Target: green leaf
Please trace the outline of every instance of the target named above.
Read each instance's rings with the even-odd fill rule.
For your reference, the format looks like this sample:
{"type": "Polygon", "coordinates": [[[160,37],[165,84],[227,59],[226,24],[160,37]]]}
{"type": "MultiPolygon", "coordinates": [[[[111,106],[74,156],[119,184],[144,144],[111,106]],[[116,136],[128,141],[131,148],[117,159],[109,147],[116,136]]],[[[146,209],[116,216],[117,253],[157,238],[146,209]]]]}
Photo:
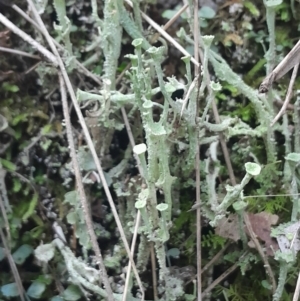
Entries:
{"type": "Polygon", "coordinates": [[[70,205],[77,206],[80,202],[79,196],[77,192],[78,191],[71,191],[67,192],[64,196],[64,203],[66,203],[66,202],[70,204],[70,205]]]}
{"type": "Polygon", "coordinates": [[[32,199],[29,203],[26,211],[23,215],[22,218],[23,221],[27,221],[29,217],[33,214],[37,204],[38,200],[38,195],[35,193],[32,199]]]}
{"type": "Polygon", "coordinates": [[[21,190],[22,184],[19,178],[14,178],[13,181],[13,192],[17,193],[18,192],[21,190]]]}
{"type": "Polygon", "coordinates": [[[4,82],[2,85],[2,89],[6,91],[15,93],[19,91],[19,87],[15,85],[13,85],[7,82],[4,82]]]}
{"type": "Polygon", "coordinates": [[[92,72],[95,74],[100,75],[102,74],[102,70],[103,70],[102,66],[98,65],[97,65],[93,68],[92,72]]]}
{"type": "Polygon", "coordinates": [[[63,296],[64,300],[71,301],[76,301],[80,299],[81,297],[81,293],[78,287],[74,285],[69,285],[65,291],[63,292],[63,296]]]}
{"type": "Polygon", "coordinates": [[[261,58],[252,68],[247,74],[245,77],[245,79],[248,83],[249,82],[253,80],[258,77],[258,72],[264,67],[266,63],[266,59],[265,58],[261,58]]]}
{"type": "Polygon", "coordinates": [[[121,73],[125,68],[126,68],[127,64],[126,62],[123,62],[118,66],[117,71],[121,73]]]}
{"type": "Polygon", "coordinates": [[[33,249],[30,245],[26,244],[24,244],[15,251],[12,255],[13,258],[16,264],[23,264],[28,257],[32,254],[33,250],[33,249]]]}
{"type": "Polygon", "coordinates": [[[177,12],[176,10],[172,10],[168,9],[170,10],[166,10],[162,13],[162,17],[168,19],[170,19],[174,17],[174,16],[177,12]]]}
{"type": "Polygon", "coordinates": [[[16,165],[9,161],[2,158],[0,158],[0,166],[2,165],[3,167],[9,171],[16,171],[17,168],[16,165]]]}
{"type": "Polygon", "coordinates": [[[41,297],[46,288],[46,284],[38,281],[34,281],[30,286],[27,291],[28,296],[36,299],[42,298],[41,297]]]}
{"type": "Polygon", "coordinates": [[[14,126],[18,124],[23,121],[27,121],[28,114],[26,113],[22,113],[24,114],[19,114],[15,117],[13,119],[11,122],[12,125],[14,126]]]}
{"type": "Polygon", "coordinates": [[[281,15],[281,19],[284,21],[289,21],[290,17],[289,12],[285,11],[287,12],[282,12],[281,15]]]}
{"type": "Polygon", "coordinates": [[[51,145],[52,144],[52,140],[50,139],[44,139],[42,140],[41,140],[39,144],[44,151],[47,151],[51,145]]]}
{"type": "Polygon", "coordinates": [[[231,92],[232,96],[236,96],[238,95],[238,91],[237,87],[234,86],[230,84],[228,84],[225,82],[226,83],[222,83],[222,86],[224,90],[227,90],[231,92]]]}
{"type": "Polygon", "coordinates": [[[84,148],[80,148],[77,155],[80,167],[81,168],[86,171],[95,170],[97,169],[92,155],[90,151],[85,150],[84,148]]]}
{"type": "Polygon", "coordinates": [[[213,9],[207,6],[202,6],[198,13],[198,15],[200,18],[209,19],[213,19],[215,17],[216,13],[213,9]]]}
{"type": "Polygon", "coordinates": [[[86,249],[90,249],[91,247],[90,238],[88,234],[87,236],[87,232],[86,225],[84,224],[79,224],[75,232],[76,236],[79,240],[80,245],[84,246],[86,249]]]}
{"type": "Polygon", "coordinates": [[[49,285],[53,282],[53,278],[52,275],[48,274],[46,274],[38,276],[36,280],[34,281],[37,281],[41,283],[43,283],[47,285],[49,285]]]}
{"type": "Polygon", "coordinates": [[[48,134],[52,129],[52,124],[48,124],[44,126],[41,131],[41,134],[44,135],[48,134]]]}
{"type": "Polygon", "coordinates": [[[271,290],[272,288],[272,287],[268,281],[267,280],[263,280],[262,282],[261,280],[262,287],[267,288],[265,289],[271,290]]]}
{"type": "Polygon", "coordinates": [[[41,261],[46,263],[50,261],[54,256],[54,252],[55,250],[54,246],[51,243],[47,244],[41,245],[36,248],[34,252],[36,258],[41,261]]]}
{"type": "MultiPolygon", "coordinates": [[[[38,226],[30,230],[28,233],[32,239],[40,239],[42,234],[44,233],[45,229],[46,228],[42,225],[40,226],[38,226]]],[[[36,222],[36,219],[35,220],[36,222]]]]}
{"type": "MultiPolygon", "coordinates": [[[[201,19],[200,23],[200,27],[203,28],[207,28],[208,27],[208,23],[206,19],[201,19]]],[[[194,46],[189,46],[192,47],[194,46]]]]}
{"type": "Polygon", "coordinates": [[[249,11],[253,16],[258,17],[260,16],[260,12],[253,2],[251,1],[244,1],[243,3],[244,5],[249,11]]]}
{"type": "Polygon", "coordinates": [[[195,300],[195,295],[191,294],[186,294],[184,295],[185,301],[191,301],[195,300]]]}
{"type": "Polygon", "coordinates": [[[217,95],[216,95],[218,99],[223,100],[227,100],[228,97],[226,97],[228,96],[222,93],[217,93],[217,95]]]}
{"type": "Polygon", "coordinates": [[[72,211],[68,213],[66,217],[67,218],[67,222],[72,225],[73,225],[77,222],[78,218],[78,217],[75,211],[72,211]]]}
{"type": "Polygon", "coordinates": [[[16,297],[19,296],[18,288],[17,287],[16,283],[9,283],[11,284],[7,284],[1,287],[1,293],[2,293],[4,297],[8,297],[8,298],[12,297],[16,297]]]}

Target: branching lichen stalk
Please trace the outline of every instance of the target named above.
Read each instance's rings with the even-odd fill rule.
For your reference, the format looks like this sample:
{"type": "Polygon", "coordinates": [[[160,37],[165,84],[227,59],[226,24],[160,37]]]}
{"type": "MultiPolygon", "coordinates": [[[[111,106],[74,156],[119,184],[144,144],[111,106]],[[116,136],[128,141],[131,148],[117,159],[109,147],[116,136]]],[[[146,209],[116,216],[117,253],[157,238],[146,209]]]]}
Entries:
{"type": "Polygon", "coordinates": [[[283,260],[280,260],[280,266],[278,284],[276,290],[273,296],[273,300],[271,301],[278,301],[280,300],[283,293],[285,283],[286,283],[287,274],[289,269],[289,265],[283,260]]]}
{"type": "Polygon", "coordinates": [[[226,81],[235,87],[236,87],[238,91],[244,95],[250,100],[253,105],[257,115],[257,118],[261,124],[263,130],[262,134],[266,148],[267,154],[267,162],[272,163],[276,161],[275,139],[274,138],[273,131],[270,127],[270,124],[273,118],[273,112],[271,108],[267,105],[263,103],[263,98],[259,97],[258,92],[244,83],[244,81],[235,73],[233,71],[222,57],[216,53],[211,50],[209,54],[209,59],[212,64],[214,68],[215,72],[219,79],[226,81]]]}
{"type": "Polygon", "coordinates": [[[138,27],[131,18],[128,12],[125,8],[122,0],[117,0],[118,9],[120,16],[120,23],[123,27],[124,29],[132,39],[136,39],[141,38],[142,40],[142,46],[144,50],[150,49],[151,45],[144,37],[140,31],[138,27]]]}
{"type": "Polygon", "coordinates": [[[106,0],[104,7],[104,18],[102,30],[102,42],[103,52],[105,57],[104,68],[104,78],[111,80],[111,86],[114,91],[115,89],[116,73],[118,61],[120,55],[122,35],[122,28],[120,24],[120,13],[118,7],[117,0],[106,0]]]}
{"type": "Polygon", "coordinates": [[[300,153],[300,115],[300,92],[298,92],[297,98],[294,104],[294,111],[293,115],[294,127],[294,150],[296,153],[300,153]]]}

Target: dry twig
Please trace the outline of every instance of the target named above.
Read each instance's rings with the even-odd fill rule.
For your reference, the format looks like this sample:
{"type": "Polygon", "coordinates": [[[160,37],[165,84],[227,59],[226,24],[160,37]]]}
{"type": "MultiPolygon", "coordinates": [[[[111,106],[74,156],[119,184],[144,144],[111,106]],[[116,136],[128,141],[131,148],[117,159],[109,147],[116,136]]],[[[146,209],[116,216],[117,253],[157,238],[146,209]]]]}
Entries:
{"type": "Polygon", "coordinates": [[[232,243],[228,241],[225,245],[211,260],[202,268],[201,273],[203,273],[209,269],[210,267],[211,266],[220,258],[227,248],[227,247],[232,243]]]}
{"type": "Polygon", "coordinates": [[[285,112],[289,103],[290,100],[292,96],[292,92],[294,84],[297,74],[299,66],[299,62],[298,64],[296,64],[293,70],[292,76],[290,81],[286,97],[281,109],[280,110],[276,116],[271,123],[270,127],[271,126],[273,126],[285,112]]]}
{"type": "Polygon", "coordinates": [[[247,213],[245,211],[244,216],[244,218],[245,224],[249,233],[249,234],[255,245],[257,250],[259,253],[264,263],[264,266],[266,270],[266,273],[270,279],[272,286],[272,290],[273,294],[275,293],[276,289],[276,281],[273,272],[269,263],[267,257],[262,248],[252,228],[252,226],[247,213]]]}
{"type": "Polygon", "coordinates": [[[24,294],[24,289],[23,287],[21,278],[15,263],[11,254],[9,246],[8,246],[6,238],[1,227],[0,228],[0,236],[6,255],[7,258],[14,278],[21,301],[25,301],[24,294]]]}
{"type": "MultiPolygon", "coordinates": [[[[164,30],[155,22],[149,17],[145,14],[146,13],[141,12],[142,17],[156,30],[168,41],[183,54],[185,55],[183,56],[190,56],[190,54],[173,38],[164,30]]],[[[191,61],[197,66],[199,66],[199,64],[192,56],[191,61]]],[[[127,4],[128,3],[132,8],[132,2],[129,0],[125,0],[127,4]]]]}
{"type": "MultiPolygon", "coordinates": [[[[198,113],[196,113],[195,120],[196,126],[196,136],[197,146],[195,157],[196,186],[196,203],[200,204],[197,210],[196,225],[196,229],[197,265],[197,300],[202,301],[202,281],[201,268],[202,264],[201,243],[201,210],[200,187],[200,144],[199,137],[200,127],[199,122],[198,113]]],[[[193,15],[194,26],[193,30],[194,40],[194,58],[197,63],[195,65],[194,74],[197,84],[197,90],[196,107],[196,111],[199,112],[199,94],[200,90],[199,65],[199,37],[200,33],[199,29],[198,12],[198,1],[194,0],[193,5],[194,17],[193,15]]]]}
{"type": "MultiPolygon", "coordinates": [[[[88,77],[89,77],[94,80],[94,81],[100,85],[102,84],[101,78],[91,72],[87,69],[75,58],[74,59],[76,64],[81,72],[88,77]]],[[[11,7],[17,12],[26,20],[30,23],[40,32],[42,32],[41,29],[36,22],[29,17],[25,12],[16,5],[15,4],[11,7]]],[[[65,49],[56,41],[57,40],[51,38],[55,45],[57,47],[61,50],[65,49]]]]}
{"type": "Polygon", "coordinates": [[[297,301],[299,300],[300,288],[300,272],[299,272],[297,280],[297,282],[294,294],[293,299],[292,301],[297,301]]]}
{"type": "MultiPolygon", "coordinates": [[[[203,291],[202,296],[203,297],[204,297],[215,287],[229,275],[235,270],[237,269],[239,265],[239,261],[234,264],[222,274],[216,279],[203,291]]],[[[243,258],[247,253],[246,251],[240,258],[240,262],[243,258]]]]}

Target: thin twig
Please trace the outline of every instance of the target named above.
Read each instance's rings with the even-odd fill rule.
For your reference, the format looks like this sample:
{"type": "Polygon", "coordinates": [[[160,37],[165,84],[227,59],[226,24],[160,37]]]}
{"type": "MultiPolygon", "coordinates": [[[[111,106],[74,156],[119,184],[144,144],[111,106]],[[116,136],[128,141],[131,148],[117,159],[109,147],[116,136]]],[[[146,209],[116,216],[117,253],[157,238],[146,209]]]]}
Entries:
{"type": "Polygon", "coordinates": [[[60,91],[66,128],[69,150],[70,148],[70,155],[72,159],[72,162],[77,185],[84,215],[85,221],[87,228],[97,260],[97,264],[99,265],[102,276],[102,280],[105,286],[106,291],[108,296],[108,300],[114,301],[113,293],[109,282],[108,277],[99,246],[97,242],[97,238],[94,230],[85,193],[81,175],[78,161],[76,153],[74,140],[73,138],[71,121],[68,109],[67,97],[64,80],[60,72],[59,73],[60,91]]]}
{"type": "MultiPolygon", "coordinates": [[[[275,105],[279,108],[281,108],[282,107],[284,102],[279,99],[275,99],[274,102],[275,105]]],[[[294,105],[289,103],[288,102],[286,109],[289,110],[294,110],[294,105]]]]}
{"type": "Polygon", "coordinates": [[[274,82],[282,77],[299,62],[300,56],[300,39],[295,46],[292,49],[277,66],[268,76],[264,79],[259,88],[259,93],[264,93],[268,92],[274,82]]]}
{"type": "MultiPolygon", "coordinates": [[[[127,132],[132,149],[135,145],[134,137],[133,136],[126,111],[124,107],[122,107],[121,110],[124,122],[127,132]]],[[[132,240],[131,251],[132,249],[132,254],[133,256],[134,245],[135,247],[137,236],[137,231],[140,223],[141,215],[140,217],[140,212],[138,209],[137,215],[135,229],[134,235],[132,240]]],[[[122,300],[125,301],[126,300],[128,287],[130,277],[131,267],[131,262],[129,262],[126,278],[126,280],[122,300]]],[[[137,164],[140,175],[142,175],[143,174],[140,160],[138,156],[134,154],[137,164]]]]}
{"type": "Polygon", "coordinates": [[[114,217],[122,240],[128,256],[132,264],[132,267],[135,275],[142,294],[142,300],[144,300],[144,290],[135,264],[131,255],[130,249],[122,225],[118,216],[117,210],[105,178],[103,170],[96,151],[83,116],[70,80],[67,73],[63,62],[55,46],[53,41],[32,2],[32,0],[27,0],[30,4],[32,8],[35,17],[42,29],[44,35],[51,49],[57,58],[59,67],[62,73],[67,88],[75,110],[80,123],[87,143],[90,150],[102,183],[106,196],[111,208],[114,217]]]}
{"type": "Polygon", "coordinates": [[[196,74],[196,70],[197,72],[199,68],[195,68],[195,77],[189,87],[188,91],[187,91],[185,96],[182,102],[182,105],[180,114],[180,118],[181,118],[184,111],[190,98],[191,93],[192,93],[196,86],[197,83],[197,91],[199,88],[199,73],[196,74]]]}
{"type": "Polygon", "coordinates": [[[260,255],[264,263],[264,266],[266,270],[266,274],[267,274],[271,282],[272,286],[272,290],[273,294],[275,293],[276,289],[276,281],[272,270],[267,257],[264,252],[253,230],[248,214],[245,211],[244,216],[244,218],[245,224],[250,236],[256,247],[256,248],[260,255]]]}
{"type": "Polygon", "coordinates": [[[290,81],[286,97],[281,109],[280,110],[276,116],[271,123],[271,127],[274,125],[285,112],[289,103],[290,100],[292,96],[293,88],[294,84],[297,74],[299,66],[299,62],[298,64],[296,64],[293,70],[292,76],[290,81]]]}
{"type": "Polygon", "coordinates": [[[124,76],[126,72],[127,71],[129,70],[131,66],[131,62],[129,62],[120,74],[116,80],[116,87],[121,81],[121,80],[124,76]]]}
{"type": "Polygon", "coordinates": [[[300,272],[299,272],[297,280],[297,282],[294,294],[293,299],[292,301],[297,301],[299,300],[300,286],[300,272]]]}
{"type": "Polygon", "coordinates": [[[19,274],[18,270],[15,263],[13,259],[8,245],[6,242],[6,238],[3,232],[1,226],[0,229],[0,234],[1,240],[5,250],[6,256],[8,260],[11,270],[13,274],[19,295],[21,299],[21,301],[25,301],[24,294],[24,289],[22,283],[21,278],[19,274]]]}
{"type": "MultiPolygon", "coordinates": [[[[66,122],[68,142],[70,148],[71,156],[73,163],[74,171],[82,204],[85,219],[92,244],[100,269],[102,273],[102,280],[105,286],[106,291],[108,296],[108,300],[114,301],[113,293],[111,289],[107,274],[105,268],[102,257],[94,230],[91,218],[88,212],[88,206],[83,186],[79,167],[76,155],[75,147],[72,134],[70,117],[68,113],[68,109],[66,93],[65,86],[61,73],[59,71],[59,76],[61,95],[63,105],[64,113],[64,117],[66,122]]],[[[50,54],[49,56],[53,64],[60,65],[61,69],[65,70],[63,63],[49,35],[45,26],[36,10],[34,5],[31,0],[27,0],[32,10],[34,15],[42,30],[49,43],[56,51],[51,50],[57,55],[55,56],[47,50],[50,54]]],[[[24,36],[20,30],[19,32],[21,37],[28,39],[24,39],[29,42],[33,42],[28,37],[24,36]]],[[[39,49],[43,49],[44,47],[41,48],[39,44],[35,40],[33,44],[39,49]]],[[[8,22],[5,23],[9,24],[8,22]]]]}
{"type": "Polygon", "coordinates": [[[10,21],[2,14],[0,12],[0,22],[6,26],[8,28],[14,33],[19,36],[25,41],[29,43],[32,47],[36,49],[44,56],[56,67],[58,66],[57,60],[56,59],[54,55],[25,32],[20,29],[16,26],[10,21]]]}
{"type": "MultiPolygon", "coordinates": [[[[166,31],[180,16],[188,7],[188,4],[184,4],[184,5],[168,22],[161,28],[166,31]]],[[[157,41],[161,34],[158,32],[151,37],[150,42],[152,44],[157,41]]]]}
{"type": "Polygon", "coordinates": [[[14,49],[6,47],[1,47],[0,45],[0,51],[9,53],[13,54],[27,57],[39,60],[41,60],[41,57],[36,55],[34,55],[29,53],[14,49]]]}
{"type": "MultiPolygon", "coordinates": [[[[140,212],[138,209],[136,220],[133,236],[132,240],[131,249],[131,255],[133,256],[134,254],[136,243],[138,233],[138,229],[140,224],[141,216],[140,212]]],[[[132,268],[131,262],[129,261],[127,272],[124,289],[122,299],[122,301],[126,301],[128,293],[127,295],[127,293],[130,281],[131,268],[132,268]]]]}
{"type": "Polygon", "coordinates": [[[181,15],[188,7],[188,4],[184,4],[184,6],[180,8],[180,10],[166,23],[163,27],[164,30],[167,30],[181,15]]]}
{"type": "MultiPolygon", "coordinates": [[[[222,281],[230,274],[235,270],[237,269],[239,265],[239,261],[234,264],[222,274],[216,279],[203,291],[202,296],[203,297],[204,297],[215,287],[222,281]]],[[[240,261],[241,261],[243,257],[248,253],[246,252],[240,257],[240,261]]]]}
{"type": "Polygon", "coordinates": [[[198,64],[195,65],[194,74],[197,79],[197,84],[196,113],[196,117],[195,121],[196,125],[196,141],[197,141],[195,161],[196,183],[196,202],[200,205],[197,209],[196,220],[196,228],[197,262],[197,300],[202,301],[202,279],[201,270],[202,264],[201,241],[201,216],[200,179],[200,145],[199,136],[200,128],[198,115],[200,103],[199,96],[200,89],[199,66],[199,34],[200,34],[199,30],[198,7],[198,0],[193,0],[193,10],[194,14],[193,18],[194,24],[193,32],[194,40],[194,58],[198,64]]]}
{"type": "Polygon", "coordinates": [[[159,300],[158,296],[158,292],[157,288],[158,288],[157,282],[156,265],[156,260],[154,247],[154,243],[152,242],[150,242],[150,252],[151,260],[152,278],[153,291],[154,301],[155,301],[159,300]]]}
{"type": "MultiPolygon", "coordinates": [[[[132,132],[129,121],[127,116],[126,111],[124,107],[123,108],[122,106],[121,111],[125,126],[129,139],[132,149],[134,148],[135,144],[134,138],[132,132]]],[[[138,156],[134,154],[134,156],[137,162],[137,165],[140,175],[144,174],[143,173],[140,160],[138,156]]]]}
{"type": "MultiPolygon", "coordinates": [[[[124,122],[127,132],[132,149],[135,145],[134,137],[133,137],[131,129],[127,115],[124,107],[122,107],[121,110],[124,122]]],[[[135,228],[131,246],[131,254],[133,257],[137,236],[138,229],[141,219],[140,212],[138,209],[137,214],[135,228]]],[[[127,292],[129,284],[131,269],[132,266],[130,261],[129,261],[126,278],[125,284],[124,288],[122,301],[126,301],[127,296],[127,292]]],[[[141,163],[139,157],[136,155],[134,155],[137,162],[138,169],[140,174],[142,174],[141,163]]]]}
{"type": "Polygon", "coordinates": [[[207,270],[208,270],[210,266],[211,266],[220,258],[227,248],[227,247],[232,243],[228,241],[225,245],[211,260],[202,268],[201,273],[203,273],[207,270]]]}
{"type": "Polygon", "coordinates": [[[41,63],[42,62],[38,62],[32,66],[23,73],[26,75],[30,73],[36,69],[41,63]]]}
{"type": "MultiPolygon", "coordinates": [[[[142,17],[144,18],[146,22],[147,22],[156,30],[168,41],[183,54],[185,55],[183,56],[190,56],[190,54],[173,38],[164,30],[155,22],[149,17],[145,14],[146,13],[141,12],[142,17]]],[[[191,60],[195,65],[199,66],[199,64],[192,56],[191,60]]],[[[132,2],[129,0],[125,0],[126,4],[127,2],[132,8],[132,2]]]]}
{"type": "MultiPolygon", "coordinates": [[[[225,139],[225,136],[221,133],[219,136],[220,142],[224,157],[231,184],[234,186],[237,184],[232,165],[229,153],[225,139]]],[[[212,108],[216,124],[220,124],[221,122],[217,106],[215,101],[213,98],[212,103],[212,108]]],[[[211,89],[210,85],[208,85],[208,89],[211,89]]],[[[208,81],[210,81],[209,76],[208,77],[208,81]]]]}
{"type": "Polygon", "coordinates": [[[244,196],[243,199],[252,198],[259,198],[274,197],[280,197],[295,196],[299,196],[300,194],[300,193],[295,193],[297,194],[277,194],[261,195],[254,195],[244,196]]]}
{"type": "MultiPolygon", "coordinates": [[[[79,72],[80,70],[83,74],[92,79],[97,83],[100,85],[102,84],[100,77],[94,74],[87,69],[75,58],[72,59],[74,59],[76,64],[79,68],[79,72]]],[[[25,19],[30,23],[40,32],[42,32],[41,29],[36,22],[29,17],[25,12],[16,5],[15,4],[11,7],[17,12],[25,19]]],[[[55,39],[51,38],[54,43],[60,50],[64,50],[64,47],[58,43],[55,39]]]]}
{"type": "MultiPolygon", "coordinates": [[[[188,7],[188,4],[186,4],[167,22],[162,28],[163,30],[167,30],[188,7]]],[[[118,77],[116,81],[116,86],[119,84],[125,73],[131,66],[131,62],[127,64],[127,65],[118,77]]],[[[151,37],[150,42],[152,44],[160,37],[160,33],[158,32],[151,37]]]]}

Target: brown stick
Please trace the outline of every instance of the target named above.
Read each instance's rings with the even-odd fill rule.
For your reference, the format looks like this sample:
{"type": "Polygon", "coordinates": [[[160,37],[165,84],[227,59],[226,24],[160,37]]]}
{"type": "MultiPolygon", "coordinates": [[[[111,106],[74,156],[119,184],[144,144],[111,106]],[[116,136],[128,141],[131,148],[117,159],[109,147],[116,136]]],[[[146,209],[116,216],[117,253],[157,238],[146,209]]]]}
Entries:
{"type": "Polygon", "coordinates": [[[300,59],[300,39],[298,42],[292,49],[278,65],[268,76],[264,79],[259,88],[259,93],[264,93],[268,92],[273,82],[281,78],[282,77],[290,70],[296,65],[299,63],[300,59]]]}
{"type": "Polygon", "coordinates": [[[298,71],[299,64],[300,63],[296,64],[293,70],[292,76],[290,82],[288,89],[288,91],[284,102],[280,110],[271,123],[271,127],[274,125],[285,112],[289,103],[290,100],[292,96],[293,88],[296,76],[298,71]]]}
{"type": "Polygon", "coordinates": [[[240,260],[235,263],[228,269],[216,279],[202,292],[202,296],[203,298],[215,287],[230,274],[239,267],[239,263],[247,253],[246,251],[245,254],[244,252],[240,258],[240,260]]]}
{"type": "Polygon", "coordinates": [[[273,295],[275,292],[277,287],[273,271],[272,270],[267,257],[262,248],[253,229],[247,213],[244,213],[244,221],[247,229],[251,238],[254,243],[256,248],[260,255],[263,261],[267,276],[268,276],[270,281],[272,285],[272,289],[273,295]]]}

